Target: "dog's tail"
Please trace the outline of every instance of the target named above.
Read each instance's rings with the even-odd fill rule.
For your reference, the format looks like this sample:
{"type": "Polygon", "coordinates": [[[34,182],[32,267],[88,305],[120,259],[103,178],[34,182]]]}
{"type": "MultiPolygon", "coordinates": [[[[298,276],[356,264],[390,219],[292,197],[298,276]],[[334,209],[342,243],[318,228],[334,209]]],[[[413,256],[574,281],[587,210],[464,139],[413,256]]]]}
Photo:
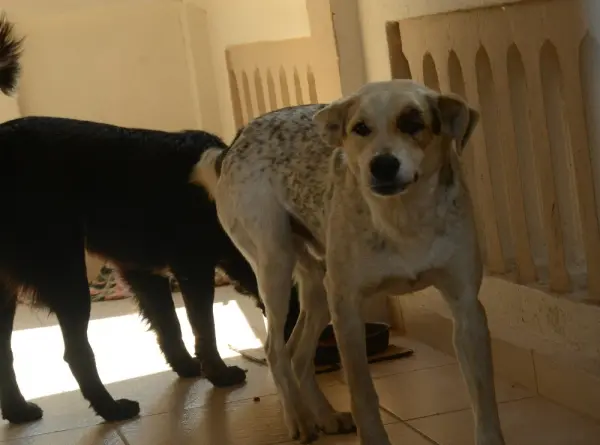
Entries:
{"type": "Polygon", "coordinates": [[[221,148],[208,148],[202,155],[198,163],[194,167],[190,176],[190,183],[197,184],[203,186],[209,194],[210,196],[214,196],[214,194],[219,177],[219,175],[217,163],[219,162],[224,150],[221,148]]]}
{"type": "Polygon", "coordinates": [[[15,36],[13,30],[13,24],[7,20],[6,14],[0,14],[0,91],[7,95],[11,95],[15,91],[20,71],[20,58],[22,50],[23,39],[15,36]]]}

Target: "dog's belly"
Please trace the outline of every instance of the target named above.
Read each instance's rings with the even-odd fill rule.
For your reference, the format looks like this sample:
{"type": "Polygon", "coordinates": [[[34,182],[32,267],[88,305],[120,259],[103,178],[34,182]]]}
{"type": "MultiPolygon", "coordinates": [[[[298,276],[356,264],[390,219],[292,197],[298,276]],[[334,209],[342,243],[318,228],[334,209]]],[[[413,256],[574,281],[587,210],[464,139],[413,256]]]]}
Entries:
{"type": "Polygon", "coordinates": [[[428,273],[424,273],[414,280],[409,280],[392,276],[383,278],[375,285],[366,286],[361,289],[362,294],[369,298],[376,297],[386,297],[394,295],[402,295],[420,291],[432,285],[433,285],[433,277],[428,273]]]}

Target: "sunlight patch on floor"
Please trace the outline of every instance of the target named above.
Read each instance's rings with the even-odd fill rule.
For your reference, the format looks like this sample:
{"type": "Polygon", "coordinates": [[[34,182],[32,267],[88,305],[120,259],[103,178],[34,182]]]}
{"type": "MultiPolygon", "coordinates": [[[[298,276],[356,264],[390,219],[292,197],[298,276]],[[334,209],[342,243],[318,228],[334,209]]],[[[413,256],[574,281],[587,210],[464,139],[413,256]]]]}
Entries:
{"type": "MultiPolygon", "coordinates": [[[[89,324],[88,335],[96,357],[96,361],[102,381],[106,384],[163,372],[169,369],[158,347],[154,334],[148,330],[136,313],[93,320],[89,324]]],[[[61,333],[58,325],[14,331],[12,342],[15,361],[14,365],[19,384],[25,398],[30,399],[76,390],[78,386],[62,357],[64,350],[61,333]]],[[[248,349],[260,347],[262,343],[256,336],[236,301],[229,301],[225,303],[215,303],[214,310],[219,352],[224,359],[239,355],[228,348],[229,343],[240,349],[248,349]]],[[[185,311],[182,306],[176,310],[181,325],[184,341],[189,351],[193,351],[194,339],[185,311]]]]}

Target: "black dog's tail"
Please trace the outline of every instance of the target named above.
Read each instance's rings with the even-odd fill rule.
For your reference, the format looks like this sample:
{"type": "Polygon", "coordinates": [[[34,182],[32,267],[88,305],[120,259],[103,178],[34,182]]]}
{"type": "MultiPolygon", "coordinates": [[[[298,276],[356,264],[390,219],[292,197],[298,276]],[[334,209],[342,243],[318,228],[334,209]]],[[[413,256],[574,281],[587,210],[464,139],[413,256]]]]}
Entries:
{"type": "Polygon", "coordinates": [[[6,15],[2,14],[0,17],[0,91],[7,95],[11,95],[16,88],[20,70],[20,64],[19,60],[21,55],[23,39],[15,36],[13,30],[13,24],[7,20],[6,15]]]}

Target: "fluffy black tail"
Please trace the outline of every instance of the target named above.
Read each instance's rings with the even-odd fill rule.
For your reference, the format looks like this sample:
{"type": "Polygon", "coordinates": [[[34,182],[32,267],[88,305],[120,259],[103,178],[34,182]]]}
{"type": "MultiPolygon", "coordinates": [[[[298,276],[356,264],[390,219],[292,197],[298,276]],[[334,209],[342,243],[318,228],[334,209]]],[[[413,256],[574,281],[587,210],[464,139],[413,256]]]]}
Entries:
{"type": "Polygon", "coordinates": [[[16,88],[20,70],[20,65],[19,60],[21,55],[23,39],[15,36],[13,32],[13,24],[7,20],[5,13],[0,16],[0,91],[7,95],[11,95],[16,88]]]}

